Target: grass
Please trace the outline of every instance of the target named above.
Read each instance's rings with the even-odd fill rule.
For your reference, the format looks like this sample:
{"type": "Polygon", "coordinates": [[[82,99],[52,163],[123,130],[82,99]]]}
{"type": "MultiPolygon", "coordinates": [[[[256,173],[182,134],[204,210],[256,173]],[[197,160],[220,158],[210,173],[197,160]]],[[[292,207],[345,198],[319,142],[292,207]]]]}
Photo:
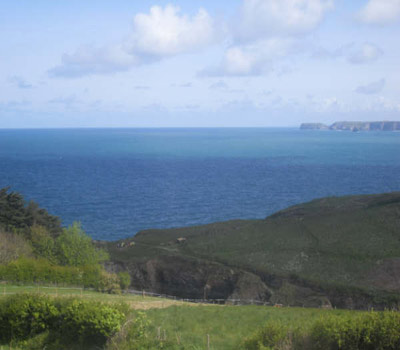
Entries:
{"type": "Polygon", "coordinates": [[[147,336],[157,338],[160,333],[162,340],[165,335],[169,341],[186,349],[207,349],[207,334],[210,339],[210,350],[223,350],[240,349],[240,345],[244,339],[254,334],[256,330],[270,320],[282,323],[294,328],[308,327],[313,322],[326,315],[343,315],[356,311],[295,308],[279,308],[260,306],[208,306],[202,305],[197,307],[181,306],[173,306],[163,309],[152,309],[145,312],[151,323],[147,336]]]}
{"type": "Polygon", "coordinates": [[[8,295],[20,293],[39,293],[57,297],[77,297],[99,301],[108,302],[125,302],[135,309],[142,309],[166,307],[175,304],[183,304],[183,302],[176,301],[168,299],[147,296],[128,294],[109,294],[81,288],[67,287],[43,286],[38,285],[36,286],[14,285],[4,284],[0,286],[0,298],[8,295]]]}
{"type": "MultiPolygon", "coordinates": [[[[5,295],[28,292],[37,292],[60,297],[68,297],[72,296],[110,302],[127,302],[134,309],[139,309],[144,312],[151,323],[146,332],[148,339],[165,339],[169,344],[167,349],[177,348],[182,349],[207,349],[207,343],[209,338],[211,350],[221,350],[240,349],[244,339],[250,337],[261,327],[269,321],[281,323],[293,329],[306,329],[314,322],[323,317],[331,315],[348,315],[362,312],[360,311],[315,309],[307,308],[277,308],[265,306],[257,306],[253,305],[245,306],[211,305],[180,303],[165,299],[132,295],[110,295],[78,288],[62,288],[39,286],[27,286],[3,285],[1,291],[0,298],[5,295]]],[[[133,310],[134,315],[140,310],[133,310]]],[[[3,345],[3,350],[10,349],[3,345]]]]}

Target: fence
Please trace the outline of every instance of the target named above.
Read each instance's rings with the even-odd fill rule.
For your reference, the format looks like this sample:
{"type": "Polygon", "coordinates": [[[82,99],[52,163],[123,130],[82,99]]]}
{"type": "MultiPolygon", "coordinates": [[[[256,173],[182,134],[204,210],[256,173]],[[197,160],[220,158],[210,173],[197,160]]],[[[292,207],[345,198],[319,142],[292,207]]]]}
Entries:
{"type": "MultiPolygon", "coordinates": [[[[205,299],[185,298],[163,294],[156,293],[143,290],[128,289],[124,294],[136,295],[138,296],[159,298],[191,303],[211,304],[222,305],[263,305],[267,306],[272,304],[266,301],[251,299],[234,299],[230,298],[226,299],[221,298],[217,299],[205,299]]],[[[23,292],[38,292],[46,290],[52,294],[83,296],[84,292],[88,291],[97,292],[94,288],[65,287],[49,286],[35,285],[37,286],[10,286],[3,284],[0,288],[0,295],[6,295],[15,294],[23,292]]]]}

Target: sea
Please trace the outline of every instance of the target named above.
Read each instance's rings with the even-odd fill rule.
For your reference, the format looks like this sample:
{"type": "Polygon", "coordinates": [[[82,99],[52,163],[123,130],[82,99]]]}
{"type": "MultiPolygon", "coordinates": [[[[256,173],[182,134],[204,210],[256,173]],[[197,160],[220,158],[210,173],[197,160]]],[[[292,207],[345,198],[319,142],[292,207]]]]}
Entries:
{"type": "Polygon", "coordinates": [[[34,200],[51,213],[60,217],[65,227],[76,221],[80,221],[85,231],[95,239],[112,240],[124,238],[146,229],[190,226],[234,219],[261,219],[284,208],[320,197],[400,191],[400,132],[350,132],[311,130],[300,130],[296,128],[176,128],[122,129],[0,129],[0,188],[10,186],[11,190],[20,192],[28,200],[34,200]]]}

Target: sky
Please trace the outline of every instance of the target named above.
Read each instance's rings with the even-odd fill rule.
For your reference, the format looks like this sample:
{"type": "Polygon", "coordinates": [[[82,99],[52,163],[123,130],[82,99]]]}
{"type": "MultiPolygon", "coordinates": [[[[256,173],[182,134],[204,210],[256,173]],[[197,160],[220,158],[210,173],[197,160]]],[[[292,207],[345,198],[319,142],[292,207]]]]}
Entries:
{"type": "Polygon", "coordinates": [[[302,122],[318,122],[329,123],[342,120],[400,120],[400,0],[220,0],[165,1],[141,0],[18,0],[3,0],[0,9],[0,128],[115,127],[264,127],[297,126],[302,122]]]}

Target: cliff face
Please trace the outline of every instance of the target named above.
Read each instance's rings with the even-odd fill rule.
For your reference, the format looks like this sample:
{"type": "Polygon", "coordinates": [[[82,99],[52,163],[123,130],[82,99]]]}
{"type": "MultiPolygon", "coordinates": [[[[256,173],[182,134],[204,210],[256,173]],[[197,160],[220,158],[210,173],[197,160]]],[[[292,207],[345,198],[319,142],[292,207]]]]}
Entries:
{"type": "Polygon", "coordinates": [[[331,125],[330,128],[332,130],[337,130],[358,131],[393,131],[400,130],[400,122],[390,121],[379,121],[377,122],[337,122],[331,125]]]}
{"type": "Polygon", "coordinates": [[[300,129],[307,130],[328,130],[355,131],[400,131],[400,122],[394,121],[387,121],[365,122],[355,122],[343,121],[341,122],[336,122],[329,126],[325,125],[321,123],[305,123],[301,124],[300,129]]]}

